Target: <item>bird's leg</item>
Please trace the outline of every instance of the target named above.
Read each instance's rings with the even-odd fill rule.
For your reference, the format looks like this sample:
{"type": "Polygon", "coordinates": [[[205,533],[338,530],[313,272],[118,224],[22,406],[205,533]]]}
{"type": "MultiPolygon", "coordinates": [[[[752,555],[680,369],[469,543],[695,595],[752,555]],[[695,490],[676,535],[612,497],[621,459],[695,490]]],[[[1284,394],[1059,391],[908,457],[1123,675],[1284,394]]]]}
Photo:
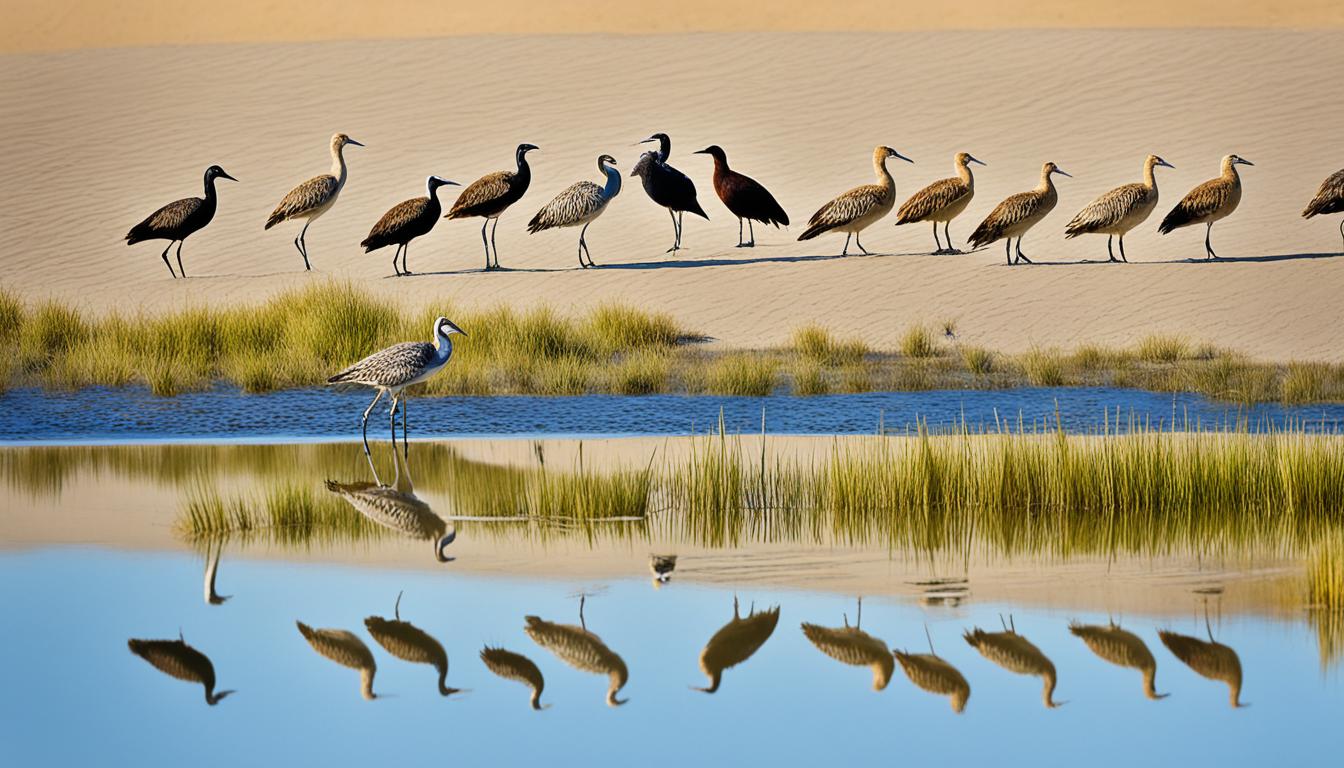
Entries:
{"type": "Polygon", "coordinates": [[[168,256],[169,251],[172,249],[173,243],[171,240],[169,244],[165,249],[161,255],[161,257],[167,267],[168,267],[173,278],[176,279],[177,275],[172,266],[168,256]]]}
{"type": "Polygon", "coordinates": [[[1117,260],[1114,255],[1113,251],[1112,246],[1113,235],[1108,235],[1108,260],[1111,262],[1116,262],[1117,260]]]}
{"type": "Polygon", "coordinates": [[[933,224],[933,232],[935,239],[936,248],[933,254],[937,255],[945,253],[943,246],[938,236],[937,225],[936,221],[931,224],[933,224]]]}
{"type": "Polygon", "coordinates": [[[182,265],[181,256],[181,250],[184,240],[179,240],[177,244],[176,257],[178,265],[178,273],[185,279],[185,271],[182,265]]]}
{"type": "Polygon", "coordinates": [[[754,225],[751,219],[748,219],[747,222],[749,234],[749,242],[747,243],[747,247],[754,247],[755,243],[754,236],[754,225]]]}
{"type": "MultiPolygon", "coordinates": [[[[401,400],[402,426],[403,432],[403,458],[408,461],[409,455],[407,421],[407,406],[404,394],[401,400]]],[[[408,478],[409,476],[409,466],[408,468],[408,478]]]]}
{"type": "Polygon", "coordinates": [[[1210,240],[1211,236],[1211,230],[1212,222],[1206,225],[1206,239],[1205,243],[1206,249],[1206,259],[1215,259],[1219,258],[1212,248],[1210,240]]]}
{"type": "Polygon", "coordinates": [[[736,247],[740,248],[744,247],[743,232],[743,221],[741,217],[739,217],[739,241],[736,247]]]}
{"type": "Polygon", "coordinates": [[[674,244],[664,253],[675,253],[679,247],[680,234],[677,224],[676,215],[671,208],[667,208],[674,227],[674,244]]]}
{"type": "Polygon", "coordinates": [[[861,245],[861,233],[856,232],[854,236],[856,245],[864,255],[872,255],[861,245]]]}
{"type": "Polygon", "coordinates": [[[398,263],[398,257],[400,253],[402,247],[400,244],[394,251],[394,255],[392,263],[394,270],[396,276],[401,276],[401,272],[398,263]]]}
{"type": "Polygon", "coordinates": [[[482,240],[485,251],[485,268],[488,272],[491,268],[490,259],[490,252],[489,243],[487,238],[486,229],[489,223],[489,219],[486,219],[483,223],[481,231],[482,240]]]}
{"type": "Polygon", "coordinates": [[[400,394],[392,396],[392,404],[389,413],[390,429],[393,453],[395,454],[396,444],[396,435],[395,428],[397,411],[400,398],[400,394]]]}
{"type": "Polygon", "coordinates": [[[1022,238],[1020,236],[1017,238],[1016,249],[1016,257],[1021,261],[1029,264],[1034,263],[1023,254],[1020,247],[1022,238]]]}
{"type": "Polygon", "coordinates": [[[1123,245],[1123,235],[1120,235],[1118,239],[1118,244],[1122,262],[1127,263],[1127,257],[1126,257],[1123,245]]]}
{"type": "Polygon", "coordinates": [[[305,263],[305,270],[310,272],[311,268],[309,261],[308,253],[306,247],[306,232],[311,223],[311,218],[306,220],[305,225],[296,241],[296,246],[298,246],[305,263]]]}
{"type": "Polygon", "coordinates": [[[407,275],[411,275],[407,264],[407,260],[409,248],[409,242],[402,246],[402,274],[407,275]]]}
{"type": "Polygon", "coordinates": [[[586,631],[586,623],[584,617],[584,607],[586,599],[586,595],[581,594],[580,600],[579,613],[582,628],[586,631]]]}
{"type": "MultiPolygon", "coordinates": [[[[584,255],[586,248],[585,237],[587,228],[589,224],[586,222],[581,230],[578,246],[579,252],[579,263],[581,267],[586,269],[590,264],[584,262],[584,255]]],[[[591,262],[591,258],[589,255],[589,262],[591,262]]]]}
{"type": "Polygon", "coordinates": [[[684,210],[677,213],[677,239],[676,241],[679,249],[681,246],[681,242],[684,229],[684,210]]]}
{"type": "Polygon", "coordinates": [[[367,439],[367,421],[372,410],[380,400],[384,393],[384,389],[379,389],[374,399],[363,414],[361,423],[362,427],[363,443],[366,457],[370,456],[370,452],[367,439]]]}
{"type": "Polygon", "coordinates": [[[1007,238],[1009,239],[1005,239],[1005,252],[1007,263],[1010,267],[1014,263],[1011,255],[1011,238],[1007,238]]]}
{"type": "Polygon", "coordinates": [[[1343,244],[1344,242],[1344,220],[1342,220],[1340,226],[1340,233],[1342,241],[1343,244]]]}
{"type": "Polygon", "coordinates": [[[848,256],[848,248],[852,237],[852,233],[847,233],[846,242],[842,251],[842,256],[848,256]]]}
{"type": "Polygon", "coordinates": [[[494,218],[494,223],[491,229],[490,238],[491,249],[494,251],[493,266],[494,269],[500,269],[498,258],[497,246],[495,243],[495,234],[497,230],[498,218],[494,218]]]}
{"type": "Polygon", "coordinates": [[[945,222],[944,231],[947,253],[952,254],[959,254],[963,252],[953,246],[950,236],[950,221],[945,222]]]}

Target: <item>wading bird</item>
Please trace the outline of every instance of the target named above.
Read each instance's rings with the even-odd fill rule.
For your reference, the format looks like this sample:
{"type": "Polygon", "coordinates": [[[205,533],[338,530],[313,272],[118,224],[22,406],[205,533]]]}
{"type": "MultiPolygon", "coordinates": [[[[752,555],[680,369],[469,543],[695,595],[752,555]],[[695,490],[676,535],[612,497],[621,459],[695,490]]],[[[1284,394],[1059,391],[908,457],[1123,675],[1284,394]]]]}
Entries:
{"type": "Polygon", "coordinates": [[[383,215],[374,226],[367,237],[360,244],[367,253],[393,244],[397,245],[393,260],[394,272],[399,276],[413,274],[409,271],[406,261],[410,241],[430,232],[442,213],[442,207],[437,197],[438,188],[445,185],[458,185],[454,182],[432,175],[426,181],[427,195],[407,200],[395,206],[383,215]],[[397,264],[397,254],[401,254],[401,266],[397,264]]]}
{"type": "Polygon", "coordinates": [[[978,628],[965,632],[963,636],[967,643],[976,649],[984,657],[1004,669],[1017,674],[1036,676],[1043,678],[1042,701],[1047,708],[1055,708],[1064,704],[1053,699],[1053,695],[1057,682],[1055,666],[1037,647],[1015,631],[1015,626],[1004,626],[1004,631],[995,633],[986,632],[978,628]]]}
{"type": "Polygon", "coordinates": [[[214,692],[216,681],[213,665],[207,656],[185,642],[181,636],[176,640],[160,640],[128,639],[128,646],[131,652],[148,662],[158,670],[174,678],[203,686],[206,703],[213,706],[235,691],[229,690],[214,692]]]}
{"type": "Polygon", "coordinates": [[[583,615],[584,601],[581,597],[579,613],[582,625],[578,626],[548,622],[535,616],[526,616],[525,632],[537,643],[577,670],[608,676],[609,686],[606,698],[607,705],[614,707],[625,704],[629,700],[616,698],[618,694],[628,681],[628,670],[624,660],[604,643],[599,636],[587,630],[583,615]]]}
{"type": "Polygon", "coordinates": [[[884,216],[894,207],[895,197],[894,181],[886,166],[886,160],[893,157],[913,163],[913,161],[889,147],[877,146],[873,154],[873,164],[878,183],[857,187],[848,191],[824,205],[811,216],[808,228],[799,236],[798,241],[811,239],[823,233],[832,231],[845,232],[847,236],[842,255],[847,255],[851,236],[862,253],[869,254],[861,243],[860,232],[884,216]]]}
{"type": "Polygon", "coordinates": [[[1057,205],[1058,197],[1051,178],[1053,174],[1071,175],[1059,169],[1053,162],[1046,162],[1042,168],[1040,182],[1034,190],[1010,196],[996,206],[989,215],[974,231],[969,240],[970,244],[977,248],[1004,238],[1008,265],[1020,262],[1032,263],[1021,250],[1021,237],[1032,227],[1046,216],[1057,205]],[[1015,254],[1009,249],[1014,237],[1017,241],[1015,254]]]}
{"type": "Polygon", "coordinates": [[[1206,614],[1206,631],[1210,640],[1205,641],[1198,638],[1163,630],[1158,633],[1161,641],[1178,659],[1202,677],[1228,685],[1230,705],[1234,708],[1249,706],[1240,700],[1242,684],[1242,667],[1237,653],[1229,647],[1213,640],[1206,614]]]}
{"type": "Polygon", "coordinates": [[[445,217],[449,219],[480,217],[484,219],[481,232],[486,258],[486,270],[499,269],[498,254],[495,244],[495,233],[499,217],[525,194],[530,184],[531,172],[525,155],[540,148],[524,142],[516,147],[516,170],[495,172],[482,177],[473,182],[462,191],[445,217]],[[494,221],[487,241],[485,228],[494,221]],[[493,263],[491,259],[492,248],[494,252],[493,263]]]}
{"type": "MultiPolygon", "coordinates": [[[[1337,213],[1344,212],[1344,168],[1332,174],[1322,183],[1315,196],[1303,211],[1302,216],[1308,219],[1316,215],[1337,213]]],[[[1344,220],[1341,220],[1340,229],[1341,238],[1344,239],[1344,220]]]]}
{"type": "Polygon", "coordinates": [[[1206,225],[1206,259],[1218,259],[1217,255],[1211,247],[1211,229],[1214,223],[1228,216],[1236,210],[1241,198],[1241,182],[1235,165],[1254,165],[1236,155],[1228,155],[1221,160],[1221,176],[1198,185],[1192,190],[1168,213],[1159,226],[1159,233],[1166,234],[1183,227],[1202,223],[1206,225]]]}
{"type": "Polygon", "coordinates": [[[974,179],[969,163],[987,165],[966,152],[958,152],[954,159],[954,166],[957,176],[936,181],[911,196],[897,211],[896,226],[925,221],[932,222],[936,248],[933,255],[962,253],[959,249],[953,248],[950,236],[950,221],[958,216],[968,205],[974,196],[975,188],[974,179]],[[945,246],[939,241],[937,227],[939,222],[944,223],[945,246]]]}
{"type": "Polygon", "coordinates": [[[1087,233],[1104,233],[1108,235],[1108,257],[1111,262],[1117,261],[1112,248],[1112,238],[1119,237],[1120,261],[1127,262],[1123,245],[1125,234],[1146,220],[1158,203],[1158,192],[1154,170],[1157,166],[1175,168],[1159,156],[1150,155],[1144,160],[1144,182],[1126,184],[1108,191],[1081,210],[1065,228],[1066,240],[1087,233]]]}
{"type": "Polygon", "coordinates": [[[585,239],[587,226],[603,213],[612,199],[621,191],[621,176],[615,167],[616,161],[611,155],[603,154],[597,158],[598,169],[605,175],[605,185],[601,186],[586,180],[575,183],[562,192],[535,214],[528,224],[528,232],[532,234],[548,229],[562,227],[582,226],[578,244],[579,265],[583,268],[594,266],[585,239]]]}
{"type": "Polygon", "coordinates": [[[714,161],[713,184],[716,193],[725,206],[739,219],[739,242],[736,247],[755,247],[753,221],[760,221],[764,224],[777,226],[789,224],[788,216],[770,192],[762,185],[753,179],[730,168],[724,150],[717,145],[712,145],[695,153],[711,155],[714,161]],[[749,241],[743,242],[743,223],[745,219],[750,237],[749,241]]]}
{"type": "Polygon", "coordinates": [[[926,654],[913,654],[903,651],[893,651],[894,656],[911,682],[921,689],[934,694],[948,696],[953,710],[959,714],[963,712],[970,695],[970,687],[963,675],[953,666],[934,652],[931,639],[926,626],[926,636],[929,641],[930,652],[926,654]]]}
{"type": "Polygon", "coordinates": [[[336,201],[347,180],[347,169],[342,150],[346,145],[365,146],[343,133],[337,133],[331,138],[330,149],[332,157],[332,172],[311,178],[293,189],[284,197],[266,221],[264,229],[268,229],[282,222],[297,219],[305,219],[304,227],[294,241],[295,246],[303,258],[306,271],[311,269],[306,242],[306,232],[311,223],[330,209],[336,201]]]}
{"type": "Polygon", "coordinates": [[[500,677],[526,684],[532,689],[530,704],[535,711],[550,707],[539,702],[545,685],[543,676],[536,664],[523,655],[501,648],[485,646],[480,653],[481,660],[491,672],[500,677]]]}
{"type": "MultiPolygon", "coordinates": [[[[409,466],[404,473],[394,444],[392,456],[397,473],[391,486],[381,483],[374,468],[374,482],[342,483],[327,479],[325,486],[327,490],[340,496],[358,512],[373,523],[411,539],[429,541],[434,544],[434,555],[437,562],[445,563],[455,559],[445,555],[445,549],[456,539],[456,532],[423,501],[415,495],[409,474],[409,466]]],[[[372,468],[372,459],[366,455],[372,468]]]]}
{"type": "Polygon", "coordinates": [[[846,614],[843,628],[824,627],[804,622],[800,627],[809,641],[820,651],[834,659],[848,665],[869,667],[872,672],[872,686],[874,691],[884,690],[889,683],[895,666],[895,662],[885,643],[861,630],[861,609],[862,601],[860,597],[858,604],[857,624],[849,627],[846,614]]]}
{"type": "Polygon", "coordinates": [[[1166,698],[1168,694],[1157,693],[1155,688],[1156,660],[1144,642],[1136,635],[1123,629],[1111,621],[1107,626],[1071,623],[1069,627],[1071,633],[1083,640],[1090,650],[1100,658],[1115,665],[1139,670],[1142,674],[1144,694],[1150,700],[1166,698]]]}
{"type": "Polygon", "coordinates": [[[710,220],[698,202],[696,189],[692,181],[683,173],[667,163],[671,149],[670,137],[663,133],[656,133],[639,143],[659,142],[659,150],[643,153],[629,175],[640,177],[645,191],[654,202],[668,210],[674,226],[674,242],[667,252],[674,253],[681,248],[684,212],[689,212],[710,220]]]}
{"type": "Polygon", "coordinates": [[[367,436],[367,421],[371,412],[384,394],[392,396],[391,418],[393,443],[395,448],[395,417],[398,405],[402,408],[403,444],[407,452],[406,412],[402,394],[405,388],[426,380],[443,368],[449,362],[453,349],[450,336],[455,333],[467,336],[465,332],[446,318],[439,316],[434,325],[435,342],[405,342],[393,345],[370,355],[329,378],[328,384],[354,384],[377,388],[377,395],[363,414],[362,427],[365,455],[369,455],[367,436]]]}
{"type": "Polygon", "coordinates": [[[372,688],[377,667],[372,653],[364,642],[351,632],[345,630],[325,628],[315,629],[299,621],[295,621],[298,629],[310,646],[322,656],[343,666],[358,670],[361,676],[361,695],[369,701],[377,697],[372,688]]]}
{"type": "Polygon", "coordinates": [[[168,253],[176,242],[178,267],[182,277],[186,277],[181,260],[181,247],[187,237],[208,225],[215,215],[217,204],[215,180],[221,178],[238,181],[217,165],[213,165],[206,169],[204,176],[204,198],[186,198],[172,202],[160,208],[130,230],[125,238],[128,245],[148,240],[168,240],[169,244],[160,256],[174,278],[178,277],[169,260],[168,253]]]}
{"type": "Polygon", "coordinates": [[[734,617],[711,637],[702,651],[699,661],[700,668],[709,680],[709,686],[695,689],[707,693],[714,693],[719,689],[723,672],[748,660],[769,639],[776,627],[781,609],[777,606],[756,614],[753,607],[746,618],[740,617],[738,599],[734,596],[734,617]]]}
{"type": "Polygon", "coordinates": [[[448,696],[461,690],[449,687],[445,683],[448,672],[448,657],[441,643],[429,634],[410,623],[401,620],[399,616],[400,593],[394,608],[395,619],[389,620],[382,617],[370,616],[365,619],[366,628],[377,643],[385,650],[397,658],[412,663],[432,665],[438,673],[438,690],[441,696],[448,696]]]}

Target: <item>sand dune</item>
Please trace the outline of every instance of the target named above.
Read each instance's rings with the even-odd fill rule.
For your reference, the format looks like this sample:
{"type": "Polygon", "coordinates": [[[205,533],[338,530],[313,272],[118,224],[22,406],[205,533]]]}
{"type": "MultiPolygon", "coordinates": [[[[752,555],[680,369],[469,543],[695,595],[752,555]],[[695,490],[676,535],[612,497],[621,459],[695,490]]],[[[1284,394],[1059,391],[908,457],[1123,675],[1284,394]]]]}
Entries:
{"type": "Polygon", "coordinates": [[[8,241],[0,283],[32,299],[53,296],[80,301],[92,311],[239,301],[335,276],[407,302],[550,304],[568,310],[616,298],[669,312],[728,346],[771,346],[809,320],[889,346],[911,322],[956,319],[962,340],[1016,352],[1036,345],[1125,344],[1151,332],[1181,333],[1271,359],[1341,359],[1337,337],[1344,275],[1337,221],[1298,216],[1320,181],[1343,164],[1337,137],[1344,104],[1330,96],[1344,67],[1344,33],[1271,31],[1001,31],[874,34],[467,37],[433,40],[142,48],[5,56],[0,81],[0,126],[8,156],[0,182],[0,227],[8,241]],[[839,237],[795,243],[799,231],[758,230],[756,250],[735,250],[736,222],[712,195],[709,158],[689,153],[711,142],[724,146],[734,167],[766,183],[798,223],[833,195],[869,179],[872,146],[888,142],[917,161],[894,169],[900,197],[950,173],[952,153],[965,148],[990,164],[977,172],[978,197],[951,230],[961,240],[1001,197],[1034,186],[1041,161],[1053,160],[1076,177],[1060,180],[1060,206],[1022,245],[1042,266],[1006,268],[999,247],[966,256],[921,256],[933,245],[927,227],[878,224],[863,240],[882,256],[838,259],[839,237]],[[501,220],[498,238],[504,273],[485,274],[477,224],[445,220],[410,251],[415,278],[391,279],[390,250],[365,256],[356,245],[387,207],[421,192],[429,172],[463,182],[512,164],[515,144],[535,142],[533,190],[501,220]],[[609,151],[627,174],[640,150],[630,144],[658,129],[674,137],[673,162],[695,178],[712,221],[687,220],[683,253],[665,257],[672,233],[666,214],[647,199],[634,178],[587,235],[599,271],[578,271],[573,229],[526,235],[524,222],[554,194],[577,179],[599,179],[594,158],[609,151]],[[1149,223],[1126,239],[1131,266],[1076,262],[1106,257],[1101,237],[1064,241],[1063,228],[1074,211],[1111,186],[1138,179],[1148,152],[1160,153],[1178,167],[1159,176],[1162,201],[1149,223]],[[183,249],[190,280],[170,281],[153,242],[126,248],[123,233],[158,205],[199,191],[202,171],[217,162],[242,181],[222,188],[220,214],[183,249]],[[263,233],[265,215],[292,185],[328,168],[327,139],[343,130],[369,145],[349,151],[350,180],[338,205],[307,235],[315,273],[303,274],[291,224],[263,233]],[[1214,228],[1221,264],[1187,262],[1203,255],[1201,229],[1158,237],[1156,223],[1189,187],[1217,173],[1218,158],[1232,151],[1250,159],[1241,210],[1214,228]]]}

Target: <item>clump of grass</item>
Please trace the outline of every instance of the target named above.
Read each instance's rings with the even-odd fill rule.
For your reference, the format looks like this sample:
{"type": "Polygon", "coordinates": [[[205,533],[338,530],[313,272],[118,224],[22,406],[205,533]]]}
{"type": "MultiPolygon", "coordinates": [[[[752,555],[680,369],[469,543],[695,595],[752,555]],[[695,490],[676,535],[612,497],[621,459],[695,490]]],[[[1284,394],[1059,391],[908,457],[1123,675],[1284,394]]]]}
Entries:
{"type": "Polygon", "coordinates": [[[671,366],[668,356],[664,353],[654,350],[641,350],[626,356],[612,371],[609,387],[613,393],[630,395],[651,394],[665,392],[668,387],[671,366]]]}
{"type": "Polygon", "coordinates": [[[0,343],[11,344],[18,336],[23,323],[25,314],[23,304],[16,295],[6,288],[0,287],[0,343]]]}
{"type": "Polygon", "coordinates": [[[1061,355],[1057,351],[1034,348],[1021,357],[1021,362],[1028,380],[1032,385],[1040,387],[1048,387],[1061,386],[1065,384],[1064,362],[1061,355]]]}
{"type": "Polygon", "coordinates": [[[909,327],[900,340],[900,351],[906,358],[920,359],[936,357],[939,353],[932,333],[927,326],[920,324],[909,327]]]}
{"type": "Polygon", "coordinates": [[[830,385],[825,372],[821,365],[812,360],[802,360],[794,369],[792,390],[794,395],[807,396],[826,394],[830,391],[830,385]]]}
{"type": "Polygon", "coordinates": [[[1190,346],[1187,340],[1180,336],[1150,335],[1141,340],[1138,344],[1135,351],[1140,360],[1151,363],[1173,363],[1190,357],[1190,346]]]}
{"type": "Polygon", "coordinates": [[[798,328],[793,334],[792,347],[804,360],[812,363],[829,366],[851,365],[860,362],[870,353],[870,349],[861,340],[855,339],[841,341],[837,339],[827,330],[814,324],[798,328]]]}
{"type": "Polygon", "coordinates": [[[1344,544],[1337,534],[1317,547],[1308,558],[1307,571],[1307,601],[1310,606],[1336,611],[1344,610],[1344,544]]]}
{"type": "Polygon", "coordinates": [[[591,345],[607,354],[647,349],[668,348],[675,346],[684,337],[688,335],[669,315],[662,313],[650,313],[622,304],[605,304],[596,308],[586,321],[584,329],[593,340],[591,345]]]}
{"type": "Polygon", "coordinates": [[[25,316],[19,333],[18,346],[19,365],[23,370],[41,372],[63,357],[69,355],[89,334],[88,324],[76,309],[54,301],[48,301],[39,305],[25,316]]]}
{"type": "Polygon", "coordinates": [[[1295,362],[1288,365],[1281,384],[1281,399],[1286,404],[1299,404],[1319,401],[1325,399],[1327,383],[1333,372],[1330,365],[1319,363],[1305,363],[1295,362]]]}
{"type": "Polygon", "coordinates": [[[744,353],[733,353],[719,358],[709,365],[706,375],[706,385],[709,391],[714,394],[742,396],[765,396],[774,392],[777,376],[777,362],[772,358],[744,353]]]}
{"type": "Polygon", "coordinates": [[[982,347],[970,346],[963,346],[960,351],[964,363],[968,371],[977,376],[983,376],[993,371],[993,354],[988,350],[982,347]]]}
{"type": "Polygon", "coordinates": [[[863,363],[856,363],[840,368],[840,380],[841,388],[844,392],[853,394],[873,391],[875,387],[874,367],[863,363]]]}

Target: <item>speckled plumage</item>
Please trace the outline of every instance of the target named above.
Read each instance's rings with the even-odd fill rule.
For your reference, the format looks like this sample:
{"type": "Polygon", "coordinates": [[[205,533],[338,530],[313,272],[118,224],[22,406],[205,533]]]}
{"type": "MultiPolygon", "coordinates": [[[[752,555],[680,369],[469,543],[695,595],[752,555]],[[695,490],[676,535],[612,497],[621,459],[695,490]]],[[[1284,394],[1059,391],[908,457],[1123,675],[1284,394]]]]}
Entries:
{"type": "Polygon", "coordinates": [[[1055,666],[1038,648],[1024,637],[1011,630],[999,632],[987,632],[976,628],[964,633],[963,638],[985,658],[1008,671],[1018,674],[1041,677],[1043,681],[1042,699],[1046,707],[1053,708],[1059,704],[1052,699],[1057,680],[1055,666]]]}
{"type": "Polygon", "coordinates": [[[734,598],[734,618],[716,631],[706,644],[700,656],[699,663],[701,670],[709,679],[708,687],[699,689],[710,694],[718,691],[724,671],[744,662],[757,652],[772,635],[779,619],[780,609],[776,606],[759,613],[753,611],[745,618],[739,616],[738,603],[734,598]]]}
{"type": "Polygon", "coordinates": [[[1235,167],[1237,163],[1236,156],[1226,156],[1222,162],[1222,171],[1219,177],[1203,182],[1190,191],[1164,218],[1159,227],[1159,233],[1166,234],[1181,227],[1204,223],[1210,224],[1228,216],[1237,208],[1241,198],[1241,182],[1235,167]]]}
{"type": "MultiPolygon", "coordinates": [[[[851,237],[859,235],[864,229],[884,216],[891,210],[895,202],[894,182],[886,164],[887,158],[894,157],[908,160],[889,147],[879,146],[874,149],[872,158],[874,171],[879,182],[854,188],[825,204],[810,217],[808,228],[797,238],[800,242],[830,231],[844,232],[851,237]]],[[[844,253],[847,253],[849,241],[847,237],[844,253]]],[[[859,247],[866,253],[860,242],[859,247]]]]}
{"type": "Polygon", "coordinates": [[[603,193],[603,187],[586,180],[575,183],[560,193],[535,214],[528,224],[528,233],[534,233],[553,228],[574,226],[586,223],[601,214],[610,200],[603,193]]]}
{"type": "Polygon", "coordinates": [[[312,214],[332,202],[339,191],[338,178],[329,174],[323,174],[307,180],[294,188],[285,195],[267,219],[264,228],[268,229],[286,220],[312,214]]]}
{"type": "Polygon", "coordinates": [[[434,344],[426,342],[401,342],[369,355],[361,360],[329,378],[327,383],[351,383],[390,389],[405,387],[417,380],[435,360],[437,349],[434,344]]]}
{"type": "Polygon", "coordinates": [[[599,636],[579,626],[548,622],[535,616],[526,616],[524,630],[532,640],[575,669],[586,672],[609,676],[607,703],[613,707],[626,702],[617,698],[618,693],[628,680],[628,670],[624,660],[604,643],[599,636]]]}
{"type": "Polygon", "coordinates": [[[806,638],[819,650],[828,656],[847,665],[869,667],[872,672],[872,686],[875,691],[884,690],[888,685],[895,667],[894,659],[883,641],[855,627],[825,627],[804,622],[801,627],[806,638]]]}
{"type": "Polygon", "coordinates": [[[1229,689],[1229,702],[1234,707],[1244,706],[1239,699],[1242,685],[1242,669],[1239,657],[1233,649],[1215,641],[1208,641],[1160,629],[1158,633],[1161,641],[1177,658],[1198,674],[1208,679],[1225,683],[1229,689]]]}
{"type": "Polygon", "coordinates": [[[501,648],[486,646],[480,652],[481,660],[491,672],[500,677],[526,684],[532,689],[531,703],[532,709],[542,709],[540,698],[545,686],[544,677],[536,664],[523,655],[501,648]]]}
{"type": "Polygon", "coordinates": [[[999,203],[977,227],[969,238],[969,242],[975,247],[986,245],[999,239],[1019,237],[1051,212],[1058,202],[1058,196],[1051,177],[1056,170],[1053,162],[1043,165],[1040,184],[1032,191],[1014,194],[999,203]]]}
{"type": "Polygon", "coordinates": [[[414,495],[388,486],[365,482],[343,483],[329,480],[324,484],[327,490],[340,496],[359,512],[374,523],[412,539],[437,539],[443,536],[447,528],[446,522],[432,511],[429,505],[414,495]]]}
{"type": "Polygon", "coordinates": [[[314,650],[322,656],[340,665],[361,671],[361,693],[366,700],[376,698],[372,687],[376,671],[376,664],[372,653],[364,642],[354,634],[346,630],[326,628],[315,629],[300,621],[296,621],[296,625],[304,638],[314,650]]]}
{"type": "Polygon", "coordinates": [[[948,696],[953,710],[958,713],[963,712],[970,694],[970,687],[962,673],[945,660],[935,654],[912,654],[896,650],[893,655],[900,664],[907,678],[920,689],[934,694],[948,696]]]}
{"type": "Polygon", "coordinates": [[[443,697],[459,691],[446,685],[446,678],[449,666],[447,654],[441,643],[428,633],[412,624],[401,620],[370,616],[365,619],[365,626],[371,636],[382,648],[395,657],[408,662],[433,666],[438,674],[438,690],[443,697]]]}
{"type": "Polygon", "coordinates": [[[231,691],[213,692],[216,682],[215,671],[212,663],[207,656],[180,638],[175,640],[128,639],[129,650],[149,663],[161,672],[182,681],[203,685],[207,703],[213,706],[231,691]]]}
{"type": "Polygon", "coordinates": [[[1303,211],[1302,216],[1308,218],[1319,215],[1344,212],[1344,168],[1332,174],[1323,181],[1316,194],[1303,211]]]}
{"type": "Polygon", "coordinates": [[[1085,625],[1071,622],[1069,629],[1072,634],[1082,639],[1089,649],[1100,658],[1114,665],[1136,669],[1142,673],[1145,696],[1150,699],[1164,698],[1165,694],[1158,694],[1155,689],[1155,679],[1157,663],[1153,655],[1144,642],[1136,635],[1114,624],[1102,625],[1085,625]]]}

